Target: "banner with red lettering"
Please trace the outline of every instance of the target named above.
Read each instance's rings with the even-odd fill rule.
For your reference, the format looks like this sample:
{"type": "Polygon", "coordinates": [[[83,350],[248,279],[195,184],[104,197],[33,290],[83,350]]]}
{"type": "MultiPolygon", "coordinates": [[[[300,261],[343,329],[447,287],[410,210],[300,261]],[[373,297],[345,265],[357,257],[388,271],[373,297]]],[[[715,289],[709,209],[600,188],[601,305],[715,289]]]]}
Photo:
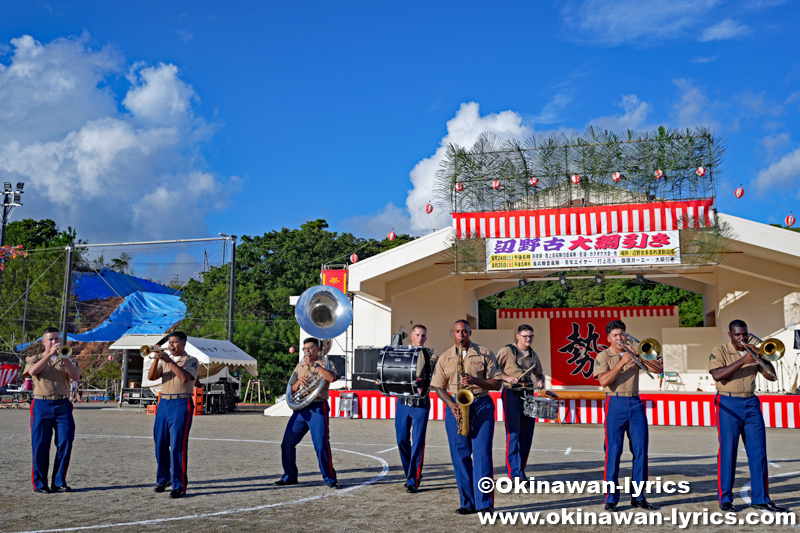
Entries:
{"type": "Polygon", "coordinates": [[[337,269],[335,270],[322,270],[322,284],[324,285],[336,287],[344,293],[347,293],[347,269],[337,269]]]}

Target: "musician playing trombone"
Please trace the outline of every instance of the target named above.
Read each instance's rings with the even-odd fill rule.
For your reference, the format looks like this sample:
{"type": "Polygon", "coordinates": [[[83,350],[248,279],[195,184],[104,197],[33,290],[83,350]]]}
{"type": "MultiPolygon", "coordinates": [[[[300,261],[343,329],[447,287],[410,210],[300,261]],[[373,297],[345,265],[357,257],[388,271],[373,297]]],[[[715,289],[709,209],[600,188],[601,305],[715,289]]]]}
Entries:
{"type": "MultiPolygon", "coordinates": [[[[643,367],[655,373],[661,373],[663,367],[654,360],[641,360],[628,344],[625,324],[619,320],[609,322],[606,329],[609,346],[595,357],[594,376],[607,393],[604,407],[605,415],[605,451],[606,455],[604,477],[605,481],[613,482],[614,489],[606,494],[605,510],[616,511],[620,496],[616,488],[618,483],[619,466],[624,440],[624,434],[628,434],[633,460],[632,481],[646,482],[648,478],[648,425],[644,405],[639,397],[639,374],[643,367]]],[[[631,506],[651,510],[656,508],[642,494],[632,495],[631,506]]]]}
{"type": "Polygon", "coordinates": [[[730,342],[714,347],[709,358],[709,372],[716,382],[717,394],[715,400],[715,409],[718,428],[719,449],[718,458],[718,503],[723,511],[735,511],[732,489],[735,478],[738,442],[741,435],[748,458],[751,488],[751,506],[758,509],[775,512],[784,512],[788,510],[771,502],[768,489],[768,463],[766,453],[766,432],[759,399],[754,393],[756,376],[760,372],[766,380],[775,381],[775,371],[771,363],[762,359],[764,366],[760,365],[757,359],[758,349],[748,343],[749,335],[746,323],[741,320],[733,320],[729,325],[728,334],[730,342]]]}
{"type": "Polygon", "coordinates": [[[278,486],[296,485],[299,474],[296,464],[296,447],[306,434],[310,430],[322,477],[328,486],[333,489],[339,489],[336,473],[333,467],[329,431],[329,418],[328,393],[329,385],[338,378],[334,369],[328,370],[320,363],[321,343],[318,338],[310,337],[303,341],[304,358],[295,368],[297,379],[292,385],[292,392],[296,392],[308,382],[314,372],[318,373],[326,383],[311,403],[301,409],[293,411],[291,418],[287,424],[281,445],[284,475],[274,484],[278,486]]]}
{"type": "Polygon", "coordinates": [[[539,357],[532,348],[534,329],[529,325],[523,324],[518,327],[515,344],[509,344],[498,351],[497,356],[498,364],[503,374],[504,387],[502,392],[505,426],[507,434],[506,451],[506,463],[507,473],[510,478],[526,479],[525,469],[530,451],[535,427],[535,419],[524,415],[524,393],[533,394],[534,390],[524,390],[522,386],[544,389],[544,379],[543,368],[539,357]]]}

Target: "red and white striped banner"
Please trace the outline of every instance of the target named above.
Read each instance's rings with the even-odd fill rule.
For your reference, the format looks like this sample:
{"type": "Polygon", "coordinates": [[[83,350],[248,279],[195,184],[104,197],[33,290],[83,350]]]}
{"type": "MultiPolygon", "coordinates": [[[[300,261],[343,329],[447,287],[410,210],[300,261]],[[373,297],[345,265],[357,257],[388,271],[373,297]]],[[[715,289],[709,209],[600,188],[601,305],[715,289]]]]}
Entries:
{"type": "Polygon", "coordinates": [[[587,308],[559,308],[517,309],[498,309],[498,318],[518,319],[531,318],[545,318],[549,319],[566,318],[608,318],[643,317],[673,316],[677,315],[677,306],[641,306],[639,307],[609,307],[587,308]]]}
{"type": "Polygon", "coordinates": [[[2,364],[0,367],[0,387],[4,387],[13,382],[19,373],[20,365],[16,364],[2,364]]]}
{"type": "Polygon", "coordinates": [[[702,221],[707,227],[714,224],[713,198],[703,200],[656,202],[644,204],[628,204],[624,205],[579,207],[533,210],[466,213],[452,213],[456,239],[475,238],[525,238],[546,237],[554,235],[587,235],[626,232],[664,231],[682,229],[682,221],[687,218],[698,223],[702,221]]]}
{"type": "MultiPolygon", "coordinates": [[[[654,394],[641,394],[644,403],[649,426],[716,426],[714,406],[715,394],[654,394]]],[[[800,429],[800,396],[780,395],[759,395],[766,428],[800,429]]],[[[603,400],[562,400],[559,412],[560,423],[581,424],[604,424],[603,400]]],[[[353,412],[353,418],[380,419],[390,419],[395,417],[396,398],[382,395],[379,391],[353,391],[357,397],[357,412],[353,412]]],[[[432,394],[429,420],[444,420],[445,404],[436,396],[432,394]]],[[[339,394],[346,391],[331,390],[329,401],[332,417],[339,417],[343,414],[339,410],[339,394]]],[[[504,422],[504,415],[500,392],[489,392],[495,404],[496,422],[504,422]]],[[[538,423],[550,421],[537,418],[538,423]]]]}

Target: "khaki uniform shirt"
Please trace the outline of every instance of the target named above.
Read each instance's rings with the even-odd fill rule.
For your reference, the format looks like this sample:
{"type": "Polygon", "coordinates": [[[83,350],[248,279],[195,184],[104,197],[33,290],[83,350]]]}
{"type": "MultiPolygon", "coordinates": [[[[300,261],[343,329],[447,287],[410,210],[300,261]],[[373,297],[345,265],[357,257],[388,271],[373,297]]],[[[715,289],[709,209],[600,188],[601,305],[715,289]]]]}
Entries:
{"type": "MultiPolygon", "coordinates": [[[[635,362],[630,362],[624,366],[615,380],[604,388],[604,392],[639,393],[639,373],[641,370],[635,362]]],[[[601,374],[609,371],[617,365],[623,357],[610,347],[597,354],[595,359],[594,372],[595,379],[601,374]]]]}
{"type": "MultiPolygon", "coordinates": [[[[755,390],[755,381],[760,369],[759,363],[752,363],[743,366],[730,377],[716,382],[716,389],[721,392],[740,393],[753,393],[755,390]]],[[[729,365],[743,357],[735,348],[732,341],[725,344],[719,345],[713,348],[710,355],[708,365],[709,370],[711,370],[729,365]]]]}
{"type": "MultiPolygon", "coordinates": [[[[311,368],[307,367],[302,361],[295,366],[296,377],[297,379],[290,382],[293,384],[303,378],[311,375],[314,371],[313,362],[311,368]]],[[[320,400],[327,400],[329,396],[329,389],[330,383],[325,380],[325,384],[319,394],[316,396],[315,401],[320,400]]],[[[324,359],[320,358],[317,360],[324,369],[325,364],[324,359]]],[[[334,365],[332,363],[330,369],[338,379],[334,365]]]]}
{"type": "MultiPolygon", "coordinates": [[[[486,348],[471,342],[464,358],[464,372],[474,377],[485,379],[495,379],[502,380],[502,375],[499,369],[494,353],[486,348]]],[[[438,358],[433,378],[431,382],[431,387],[444,389],[453,394],[457,393],[459,382],[459,357],[456,351],[456,346],[453,346],[438,358]]],[[[474,384],[467,388],[476,395],[485,395],[488,391],[474,384]]]]}
{"type": "MultiPolygon", "coordinates": [[[[527,352],[522,352],[515,346],[505,346],[499,350],[496,357],[500,370],[507,375],[511,377],[519,378],[525,374],[525,381],[530,378],[535,384],[538,375],[543,375],[543,367],[538,355],[532,348],[527,352]],[[526,374],[524,373],[533,366],[535,368],[526,374]]],[[[510,388],[513,385],[504,382],[504,387],[510,388]]]]}
{"type": "MultiPolygon", "coordinates": [[[[68,396],[70,392],[70,379],[63,360],[58,356],[52,356],[50,361],[35,377],[28,374],[29,369],[43,358],[46,354],[40,354],[27,358],[27,364],[22,376],[31,376],[33,383],[33,394],[36,396],[52,396],[57,395],[68,396]]],[[[77,363],[74,357],[70,356],[70,362],[77,367],[77,363]]]]}
{"type": "Polygon", "coordinates": [[[195,386],[195,381],[199,371],[199,362],[195,357],[185,354],[178,358],[172,357],[172,360],[187,372],[192,375],[193,379],[184,383],[178,377],[169,364],[162,360],[158,359],[158,364],[162,371],[162,385],[161,394],[193,394],[195,386]]]}

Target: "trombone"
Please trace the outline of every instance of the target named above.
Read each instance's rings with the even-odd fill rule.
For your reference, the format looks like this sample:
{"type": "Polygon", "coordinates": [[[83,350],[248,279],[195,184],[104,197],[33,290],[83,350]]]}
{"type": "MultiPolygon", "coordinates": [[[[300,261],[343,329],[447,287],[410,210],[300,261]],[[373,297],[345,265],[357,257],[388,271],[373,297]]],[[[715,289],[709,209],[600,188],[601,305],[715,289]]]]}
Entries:
{"type": "Polygon", "coordinates": [[[774,362],[782,358],[785,353],[785,346],[783,342],[776,338],[770,338],[763,341],[751,332],[748,337],[748,342],[744,345],[747,351],[751,353],[764,371],[770,375],[773,379],[777,379],[776,375],[764,361],[774,362]],[[752,344],[759,344],[758,348],[759,352],[757,353],[749,347],[752,344]]]}
{"type": "Polygon", "coordinates": [[[623,347],[642,370],[652,379],[653,376],[641,361],[652,361],[657,359],[661,352],[661,345],[655,338],[646,338],[642,342],[626,332],[626,338],[623,347]],[[629,347],[635,344],[639,344],[638,353],[636,353],[629,347]]]}

